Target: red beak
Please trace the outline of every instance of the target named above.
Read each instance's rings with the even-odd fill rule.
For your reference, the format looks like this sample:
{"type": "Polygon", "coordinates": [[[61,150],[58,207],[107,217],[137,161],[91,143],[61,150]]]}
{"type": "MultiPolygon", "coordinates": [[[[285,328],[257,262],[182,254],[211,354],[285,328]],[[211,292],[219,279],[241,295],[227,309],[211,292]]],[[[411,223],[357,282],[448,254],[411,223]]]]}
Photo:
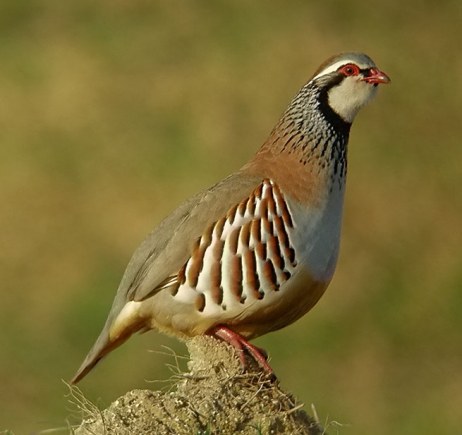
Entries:
{"type": "Polygon", "coordinates": [[[368,72],[368,75],[363,78],[362,80],[368,82],[366,83],[375,84],[386,84],[391,82],[391,80],[387,74],[381,71],[377,68],[370,68],[368,72]]]}

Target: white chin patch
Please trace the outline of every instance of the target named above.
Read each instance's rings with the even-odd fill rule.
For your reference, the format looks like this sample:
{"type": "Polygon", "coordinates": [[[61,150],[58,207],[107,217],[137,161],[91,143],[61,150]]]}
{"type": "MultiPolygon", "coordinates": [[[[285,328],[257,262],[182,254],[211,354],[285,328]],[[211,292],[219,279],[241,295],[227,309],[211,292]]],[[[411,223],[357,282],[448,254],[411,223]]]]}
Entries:
{"type": "Polygon", "coordinates": [[[358,112],[363,106],[367,104],[376,93],[377,87],[360,80],[356,77],[347,77],[338,85],[330,89],[328,93],[328,101],[331,108],[344,120],[349,123],[351,123],[358,112]]]}

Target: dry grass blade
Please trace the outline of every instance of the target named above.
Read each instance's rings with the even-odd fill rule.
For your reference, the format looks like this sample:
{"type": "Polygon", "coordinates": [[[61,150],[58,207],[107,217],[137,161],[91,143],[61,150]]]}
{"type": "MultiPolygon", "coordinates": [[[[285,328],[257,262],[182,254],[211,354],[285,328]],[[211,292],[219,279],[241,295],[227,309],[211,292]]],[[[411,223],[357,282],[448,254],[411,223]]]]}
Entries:
{"type": "Polygon", "coordinates": [[[178,365],[174,365],[173,390],[167,393],[156,392],[147,390],[134,390],[117,399],[109,408],[101,412],[84,398],[80,391],[72,392],[73,402],[89,416],[76,431],[76,435],[87,435],[104,431],[108,434],[185,434],[219,434],[238,433],[246,435],[255,435],[255,430],[259,433],[283,433],[313,435],[321,435],[323,431],[319,424],[302,410],[303,404],[297,404],[293,397],[280,389],[278,382],[260,371],[249,361],[249,371],[243,373],[237,356],[233,349],[226,344],[211,337],[201,337],[194,338],[187,344],[192,358],[188,364],[190,372],[180,373],[178,365]]]}

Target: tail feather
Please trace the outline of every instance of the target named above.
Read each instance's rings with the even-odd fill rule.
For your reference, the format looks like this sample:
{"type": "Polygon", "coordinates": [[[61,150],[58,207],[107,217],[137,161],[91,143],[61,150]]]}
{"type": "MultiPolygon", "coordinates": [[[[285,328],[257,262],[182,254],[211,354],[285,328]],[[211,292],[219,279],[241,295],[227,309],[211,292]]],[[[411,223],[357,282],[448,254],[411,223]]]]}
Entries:
{"type": "Polygon", "coordinates": [[[141,302],[136,302],[132,301],[121,305],[115,302],[102,331],[100,335],[86,357],[84,361],[70,382],[71,384],[75,384],[81,380],[103,357],[126,341],[132,334],[146,327],[145,322],[139,314],[139,310],[141,306],[141,302]]]}
{"type": "Polygon", "coordinates": [[[101,334],[87,355],[85,359],[70,382],[70,384],[75,384],[85,377],[102,358],[110,352],[119,346],[128,339],[131,333],[125,334],[115,340],[111,341],[106,331],[104,329],[101,334]]]}
{"type": "Polygon", "coordinates": [[[75,384],[85,377],[102,358],[125,342],[132,334],[142,329],[143,324],[140,322],[132,324],[122,330],[120,334],[116,337],[111,339],[108,330],[108,326],[107,324],[91,349],[80,367],[74,376],[70,381],[70,384],[75,384]]]}

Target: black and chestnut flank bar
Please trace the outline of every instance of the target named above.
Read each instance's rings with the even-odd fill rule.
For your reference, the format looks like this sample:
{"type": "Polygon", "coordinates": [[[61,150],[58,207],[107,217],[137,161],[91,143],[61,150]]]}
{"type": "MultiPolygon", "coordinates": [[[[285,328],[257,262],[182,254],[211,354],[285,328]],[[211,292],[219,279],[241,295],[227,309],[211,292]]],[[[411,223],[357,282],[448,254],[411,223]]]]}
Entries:
{"type": "Polygon", "coordinates": [[[158,330],[184,340],[194,336],[208,334],[224,340],[240,350],[241,362],[245,368],[244,352],[248,352],[265,371],[272,372],[263,352],[247,341],[290,324],[310,310],[324,293],[334,273],[338,253],[347,167],[347,147],[351,125],[357,113],[376,93],[379,85],[391,81],[367,55],[359,53],[344,53],[328,58],[295,96],[265,142],[247,164],[217,184],[185,201],[153,230],[135,252],[126,269],[102,332],[72,380],[77,383],[106,355],[137,331],[158,330]]]}

